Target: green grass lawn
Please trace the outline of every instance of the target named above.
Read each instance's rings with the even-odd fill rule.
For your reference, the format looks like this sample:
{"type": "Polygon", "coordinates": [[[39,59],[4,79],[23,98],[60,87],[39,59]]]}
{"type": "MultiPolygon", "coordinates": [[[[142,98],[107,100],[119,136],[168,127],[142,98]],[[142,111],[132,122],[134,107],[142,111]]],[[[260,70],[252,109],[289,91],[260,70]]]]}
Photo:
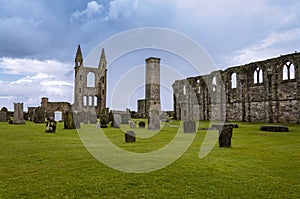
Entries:
{"type": "MultiPolygon", "coordinates": [[[[0,123],[0,198],[300,198],[300,125],[289,125],[290,132],[284,133],[263,132],[258,130],[262,124],[239,123],[239,128],[233,130],[232,148],[219,148],[217,144],[209,154],[201,160],[199,157],[199,150],[207,131],[199,130],[192,144],[184,154],[172,164],[162,169],[151,172],[138,174],[121,172],[113,169],[101,163],[92,156],[83,145],[76,130],[63,130],[63,123],[59,123],[56,134],[44,133],[44,124],[35,124],[27,121],[26,125],[10,125],[6,123],[0,123]]],[[[178,129],[171,126],[179,123],[174,121],[160,133],[150,138],[138,139],[136,143],[124,143],[124,135],[121,130],[110,128],[104,130],[113,143],[126,150],[137,152],[147,152],[159,149],[171,141],[178,129]]],[[[203,123],[205,128],[209,123],[203,123]]]]}

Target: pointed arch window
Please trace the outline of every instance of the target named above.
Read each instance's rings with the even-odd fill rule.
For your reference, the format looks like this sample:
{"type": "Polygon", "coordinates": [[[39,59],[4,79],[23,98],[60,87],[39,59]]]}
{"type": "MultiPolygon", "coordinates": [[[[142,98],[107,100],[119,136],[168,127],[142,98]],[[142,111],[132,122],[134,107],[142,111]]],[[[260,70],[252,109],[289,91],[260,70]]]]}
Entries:
{"type": "Polygon", "coordinates": [[[295,79],[295,68],[292,62],[288,61],[284,64],[282,71],[283,77],[282,76],[283,80],[288,80],[295,79]]]}
{"type": "Polygon", "coordinates": [[[87,87],[95,87],[95,73],[91,72],[90,71],[87,75],[87,87]]]}
{"type": "Polygon", "coordinates": [[[257,67],[254,72],[253,77],[254,75],[254,84],[261,83],[263,82],[263,73],[262,69],[261,69],[258,67],[257,67]]]}

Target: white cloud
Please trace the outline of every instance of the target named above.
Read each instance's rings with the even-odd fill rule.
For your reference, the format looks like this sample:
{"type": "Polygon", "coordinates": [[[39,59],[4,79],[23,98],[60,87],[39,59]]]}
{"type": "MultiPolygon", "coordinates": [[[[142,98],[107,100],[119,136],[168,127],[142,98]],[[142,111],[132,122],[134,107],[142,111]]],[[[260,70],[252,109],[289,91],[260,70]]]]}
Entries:
{"type": "Polygon", "coordinates": [[[3,57],[1,58],[0,59],[0,69],[4,70],[3,71],[2,73],[11,74],[32,74],[41,73],[48,74],[59,75],[59,76],[65,73],[67,69],[73,69],[72,67],[67,64],[59,62],[55,60],[45,60],[43,61],[35,59],[12,58],[7,57],[3,57]]]}
{"type": "Polygon", "coordinates": [[[232,56],[226,58],[226,62],[230,65],[246,64],[252,62],[266,59],[279,56],[281,54],[293,53],[295,51],[299,51],[300,35],[300,29],[296,28],[296,29],[287,30],[282,32],[272,32],[269,36],[262,40],[257,42],[254,44],[243,49],[235,51],[232,56]]]}
{"type": "Polygon", "coordinates": [[[4,75],[10,76],[14,77],[16,73],[18,77],[24,75],[26,75],[16,80],[12,80],[0,81],[1,90],[0,91],[0,106],[5,106],[11,110],[12,110],[13,102],[24,102],[25,110],[27,106],[39,106],[40,104],[41,97],[49,97],[49,101],[63,101],[72,102],[73,88],[73,77],[68,76],[64,75],[71,69],[73,69],[73,67],[67,64],[63,63],[53,60],[44,60],[46,61],[26,59],[0,58],[0,70],[3,76],[4,75]]]}
{"type": "Polygon", "coordinates": [[[88,3],[86,9],[82,10],[84,11],[80,11],[76,10],[74,13],[73,12],[71,16],[75,18],[85,17],[90,18],[91,18],[96,15],[101,13],[103,10],[103,6],[102,4],[98,4],[96,1],[92,1],[88,3]]]}
{"type": "Polygon", "coordinates": [[[110,2],[109,7],[109,13],[107,19],[117,19],[122,17],[126,18],[132,15],[137,9],[139,5],[139,0],[114,0],[110,2]]]}

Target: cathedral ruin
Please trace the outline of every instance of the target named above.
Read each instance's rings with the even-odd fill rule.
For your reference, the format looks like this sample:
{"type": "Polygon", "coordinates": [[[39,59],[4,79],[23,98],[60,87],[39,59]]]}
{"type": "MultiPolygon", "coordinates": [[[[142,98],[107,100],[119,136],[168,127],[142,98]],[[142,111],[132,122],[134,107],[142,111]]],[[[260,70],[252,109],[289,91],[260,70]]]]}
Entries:
{"type": "Polygon", "coordinates": [[[211,120],[211,118],[223,118],[227,121],[263,122],[276,123],[300,123],[300,53],[296,52],[292,54],[282,55],[279,57],[228,68],[224,70],[214,71],[207,75],[186,78],[182,80],[178,80],[173,83],[174,105],[174,118],[180,120],[211,120]]]}
{"type": "Polygon", "coordinates": [[[81,114],[81,118],[86,120],[90,120],[89,116],[98,117],[98,119],[102,111],[106,108],[106,96],[107,90],[106,92],[107,84],[107,63],[105,53],[103,48],[99,59],[99,63],[97,68],[85,67],[83,63],[83,58],[80,46],[79,44],[78,46],[75,58],[75,73],[74,96],[74,103],[72,106],[73,111],[77,112],[81,114]]]}

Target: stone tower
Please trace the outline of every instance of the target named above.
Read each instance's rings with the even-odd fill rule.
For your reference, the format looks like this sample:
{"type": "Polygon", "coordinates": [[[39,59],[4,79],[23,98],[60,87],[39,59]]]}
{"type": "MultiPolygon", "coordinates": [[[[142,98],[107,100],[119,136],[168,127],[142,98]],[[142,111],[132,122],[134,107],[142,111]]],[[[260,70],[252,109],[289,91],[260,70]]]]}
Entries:
{"type": "Polygon", "coordinates": [[[97,68],[85,67],[83,63],[83,58],[80,46],[79,44],[78,46],[75,58],[75,68],[74,66],[75,74],[74,99],[73,110],[79,113],[83,116],[85,120],[89,120],[89,116],[95,116],[99,117],[102,109],[106,108],[107,78],[107,63],[105,54],[104,49],[102,49],[98,66],[97,68]]]}
{"type": "Polygon", "coordinates": [[[146,80],[145,91],[145,107],[146,117],[149,117],[149,110],[154,109],[158,110],[160,113],[161,108],[160,95],[160,58],[150,57],[145,60],[146,62],[146,72],[145,76],[146,80]]]}

